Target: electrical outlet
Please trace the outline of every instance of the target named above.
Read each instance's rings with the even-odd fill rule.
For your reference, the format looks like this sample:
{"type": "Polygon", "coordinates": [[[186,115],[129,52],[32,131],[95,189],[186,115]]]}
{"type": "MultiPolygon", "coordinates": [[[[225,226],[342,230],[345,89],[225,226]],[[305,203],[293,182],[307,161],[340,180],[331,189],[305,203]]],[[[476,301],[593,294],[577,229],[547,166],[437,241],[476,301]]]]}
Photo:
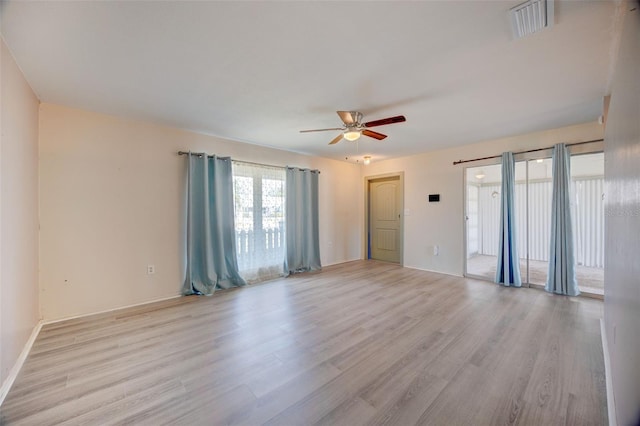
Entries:
{"type": "Polygon", "coordinates": [[[155,265],[148,265],[147,268],[147,274],[155,274],[156,270],[155,269],[155,265]]]}

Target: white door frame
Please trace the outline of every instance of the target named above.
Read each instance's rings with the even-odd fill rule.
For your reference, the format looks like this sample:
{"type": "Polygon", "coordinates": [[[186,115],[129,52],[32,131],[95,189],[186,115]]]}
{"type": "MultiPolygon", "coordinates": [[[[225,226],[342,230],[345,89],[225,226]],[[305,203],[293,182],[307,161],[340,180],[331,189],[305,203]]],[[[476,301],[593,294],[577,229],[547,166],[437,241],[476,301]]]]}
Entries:
{"type": "Polygon", "coordinates": [[[394,177],[399,177],[400,193],[401,198],[400,203],[400,241],[399,245],[400,255],[400,260],[399,265],[404,266],[404,185],[404,171],[396,172],[367,176],[364,177],[364,229],[362,241],[363,259],[368,260],[369,229],[369,185],[371,181],[394,177]]]}

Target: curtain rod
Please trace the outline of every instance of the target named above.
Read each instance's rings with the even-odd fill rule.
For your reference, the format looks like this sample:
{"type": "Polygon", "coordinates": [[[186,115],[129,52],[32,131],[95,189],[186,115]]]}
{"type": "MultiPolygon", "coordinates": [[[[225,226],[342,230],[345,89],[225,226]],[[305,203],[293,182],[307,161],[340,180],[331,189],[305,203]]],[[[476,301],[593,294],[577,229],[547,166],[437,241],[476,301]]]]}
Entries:
{"type": "MultiPolygon", "coordinates": [[[[490,159],[499,158],[501,157],[501,153],[500,155],[489,156],[467,160],[462,160],[454,161],[452,165],[457,165],[463,163],[473,162],[478,161],[490,159]]],[[[564,144],[567,146],[573,146],[592,143],[601,142],[605,139],[596,139],[592,140],[579,142],[564,144]]],[[[516,152],[513,153],[514,155],[535,152],[553,149],[553,146],[551,147],[540,148],[528,150],[516,152]]]]}
{"type": "MultiPolygon", "coordinates": [[[[205,153],[192,152],[186,151],[178,151],[178,155],[185,155],[190,154],[200,156],[208,155],[206,156],[212,158],[214,157],[225,160],[228,159],[238,163],[248,164],[267,167],[278,168],[283,169],[287,168],[291,169],[306,170],[301,168],[292,166],[278,166],[262,163],[253,162],[240,160],[232,160],[231,157],[220,157],[213,155],[209,155],[205,153]]],[[[308,169],[312,172],[320,173],[320,171],[313,169],[314,170],[308,169]]]]}

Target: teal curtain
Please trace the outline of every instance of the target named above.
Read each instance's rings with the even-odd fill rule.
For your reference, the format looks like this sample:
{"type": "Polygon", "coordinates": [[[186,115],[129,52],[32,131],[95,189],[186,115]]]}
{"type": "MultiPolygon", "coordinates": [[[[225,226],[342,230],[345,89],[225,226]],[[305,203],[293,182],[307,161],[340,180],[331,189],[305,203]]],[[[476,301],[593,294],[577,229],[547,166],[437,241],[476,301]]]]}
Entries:
{"type": "Polygon", "coordinates": [[[286,244],[285,269],[286,274],[307,271],[321,270],[319,239],[318,186],[318,171],[288,167],[286,171],[286,244]]]}
{"type": "Polygon", "coordinates": [[[506,152],[502,154],[502,173],[501,196],[500,225],[500,232],[498,257],[498,261],[495,282],[505,286],[521,287],[522,284],[517,246],[515,203],[515,161],[511,152],[506,152]]]}
{"type": "Polygon", "coordinates": [[[236,254],[232,166],[231,158],[200,156],[189,153],[187,157],[187,201],[186,216],[187,220],[186,239],[186,276],[182,291],[184,295],[197,294],[210,295],[218,288],[227,288],[246,284],[239,274],[236,254]]]}
{"type": "Polygon", "coordinates": [[[545,290],[557,294],[575,296],[580,294],[578,288],[576,276],[572,218],[571,211],[570,184],[570,156],[565,144],[556,144],[553,151],[553,183],[551,229],[550,244],[550,256],[548,274],[545,290]]]}

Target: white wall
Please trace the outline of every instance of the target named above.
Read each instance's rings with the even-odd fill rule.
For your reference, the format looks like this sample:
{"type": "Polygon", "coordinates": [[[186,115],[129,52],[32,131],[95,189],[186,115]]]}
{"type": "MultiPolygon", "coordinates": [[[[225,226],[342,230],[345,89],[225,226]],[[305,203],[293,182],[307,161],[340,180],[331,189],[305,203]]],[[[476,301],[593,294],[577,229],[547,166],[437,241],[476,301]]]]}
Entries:
{"type": "Polygon", "coordinates": [[[161,299],[179,294],[183,279],[183,204],[185,173],[185,158],[177,155],[178,150],[202,151],[243,160],[283,166],[290,165],[320,169],[320,226],[322,263],[327,265],[361,258],[362,191],[360,166],[220,139],[143,122],[135,121],[43,103],[40,112],[41,234],[41,313],[45,319],[57,319],[161,299]],[[146,275],[146,264],[155,264],[157,273],[146,275]]]}
{"type": "Polygon", "coordinates": [[[38,321],[38,129],[38,109],[39,101],[25,80],[4,42],[0,38],[1,64],[0,96],[1,100],[0,133],[0,382],[4,382],[38,321]]]}
{"type": "Polygon", "coordinates": [[[630,2],[627,8],[637,7],[634,11],[626,13],[612,90],[605,140],[605,225],[606,246],[605,251],[605,327],[610,357],[615,405],[619,425],[640,425],[640,262],[638,258],[640,249],[640,87],[637,80],[640,73],[640,11],[637,3],[630,2]]]}
{"type": "Polygon", "coordinates": [[[405,187],[405,212],[404,249],[404,266],[457,275],[462,275],[464,262],[463,227],[463,195],[464,167],[488,164],[489,162],[477,162],[453,166],[454,161],[502,154],[503,151],[517,151],[550,146],[562,142],[568,143],[602,138],[603,127],[596,122],[484,142],[412,156],[372,163],[363,169],[364,177],[387,173],[404,171],[405,187]],[[440,203],[428,203],[428,194],[440,194],[440,203]],[[434,245],[439,245],[439,256],[432,255],[434,245]]]}

